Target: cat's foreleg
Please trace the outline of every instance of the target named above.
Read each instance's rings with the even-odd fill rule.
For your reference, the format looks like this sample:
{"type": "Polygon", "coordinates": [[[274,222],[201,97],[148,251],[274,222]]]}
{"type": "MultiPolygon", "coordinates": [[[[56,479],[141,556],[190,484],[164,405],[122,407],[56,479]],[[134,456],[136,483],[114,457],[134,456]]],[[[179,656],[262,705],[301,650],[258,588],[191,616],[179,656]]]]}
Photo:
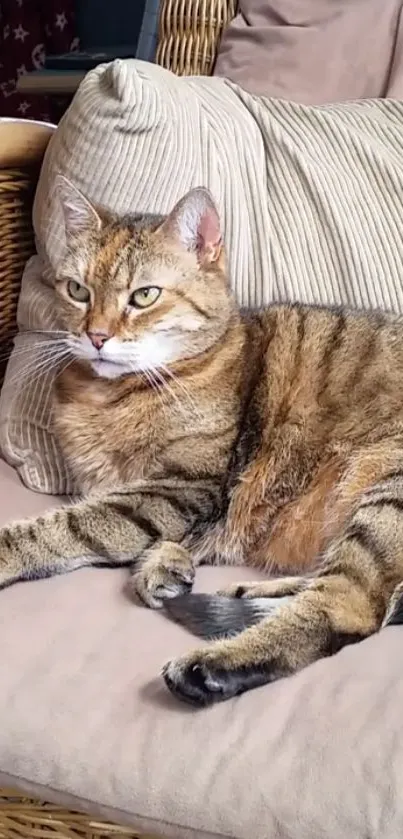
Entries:
{"type": "Polygon", "coordinates": [[[169,600],[191,590],[195,575],[195,567],[190,552],[177,542],[165,540],[166,541],[158,541],[144,552],[135,569],[130,581],[129,588],[144,604],[152,608],[161,608],[164,600],[169,600]]]}
{"type": "Polygon", "coordinates": [[[171,595],[172,576],[176,574],[177,593],[188,591],[194,572],[190,556],[178,545],[191,525],[192,517],[198,511],[198,501],[202,502],[202,494],[195,491],[192,497],[193,509],[180,498],[181,492],[172,487],[162,490],[154,485],[141,492],[119,493],[90,498],[71,506],[61,508],[32,520],[13,523],[0,529],[0,589],[17,581],[38,579],[71,571],[86,565],[130,565],[145,557],[139,569],[134,569],[140,595],[146,591],[150,594],[141,598],[150,605],[158,605],[152,601],[171,595]],[[149,574],[151,563],[155,573],[149,574]],[[168,553],[171,558],[171,566],[167,560],[168,553]],[[156,568],[158,554],[160,569],[156,568]],[[169,552],[163,547],[168,542],[169,552]]]}
{"type": "Polygon", "coordinates": [[[12,523],[0,529],[0,587],[4,587],[14,582],[39,579],[57,574],[65,573],[86,565],[99,564],[122,564],[133,561],[133,548],[134,540],[147,546],[153,532],[140,531],[134,520],[130,521],[128,517],[118,512],[115,506],[105,497],[98,497],[49,512],[35,519],[12,523]]]}

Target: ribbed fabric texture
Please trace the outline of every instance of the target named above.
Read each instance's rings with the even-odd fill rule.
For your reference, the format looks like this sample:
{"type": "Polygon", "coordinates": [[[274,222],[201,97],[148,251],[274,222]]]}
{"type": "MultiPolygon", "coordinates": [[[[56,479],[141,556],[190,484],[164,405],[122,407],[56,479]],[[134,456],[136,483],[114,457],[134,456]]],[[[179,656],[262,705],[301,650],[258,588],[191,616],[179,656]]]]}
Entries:
{"type": "MultiPolygon", "coordinates": [[[[18,472],[24,484],[34,490],[57,495],[74,495],[74,485],[52,429],[52,386],[58,370],[51,362],[55,336],[51,333],[42,334],[21,330],[15,341],[15,347],[8,364],[5,380],[0,395],[0,443],[3,456],[18,472]]],[[[24,324],[29,325],[30,330],[41,329],[48,330],[57,329],[59,325],[55,316],[56,308],[56,292],[42,282],[42,263],[36,255],[27,264],[24,273],[18,311],[20,327],[24,324]]]]}
{"type": "MultiPolygon", "coordinates": [[[[168,212],[190,187],[201,185],[209,187],[221,212],[232,284],[241,305],[258,306],[282,299],[403,311],[403,103],[381,100],[315,107],[253,97],[222,78],[180,78],[156,65],[138,61],[117,61],[97,68],[87,76],[48,147],[35,201],[34,221],[39,257],[27,270],[20,301],[19,320],[22,327],[52,329],[52,277],[64,247],[61,213],[51,192],[55,171],[63,172],[93,201],[119,212],[168,212]]],[[[0,443],[4,456],[18,468],[22,478],[31,488],[54,493],[73,491],[50,431],[50,399],[51,371],[28,387],[22,376],[15,387],[25,356],[13,357],[0,400],[0,443]]]]}

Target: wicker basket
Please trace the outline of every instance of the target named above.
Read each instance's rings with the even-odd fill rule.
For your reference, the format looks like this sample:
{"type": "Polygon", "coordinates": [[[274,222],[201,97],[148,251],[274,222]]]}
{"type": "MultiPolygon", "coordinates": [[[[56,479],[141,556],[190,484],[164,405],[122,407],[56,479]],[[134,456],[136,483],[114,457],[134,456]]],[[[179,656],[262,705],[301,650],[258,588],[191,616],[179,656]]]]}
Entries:
{"type": "Polygon", "coordinates": [[[16,312],[22,273],[27,259],[33,254],[34,242],[31,220],[31,208],[37,171],[28,169],[0,169],[0,345],[1,349],[0,362],[0,383],[2,382],[7,361],[7,357],[12,345],[12,338],[16,330],[16,312]]]}
{"type": "Polygon", "coordinates": [[[213,67],[219,42],[223,28],[234,16],[237,4],[236,0],[164,0],[161,5],[157,59],[158,63],[167,68],[172,69],[180,75],[209,75],[213,67]]]}
{"type": "MultiPolygon", "coordinates": [[[[35,130],[27,123],[20,122],[19,127],[0,127],[0,387],[2,382],[8,353],[16,328],[16,310],[23,269],[27,260],[34,252],[34,240],[32,228],[32,203],[40,165],[51,131],[43,126],[35,130]]],[[[157,59],[159,64],[180,74],[210,74],[213,65],[222,29],[235,13],[236,0],[161,0],[158,52],[157,59]]],[[[100,822],[88,816],[65,810],[52,804],[35,801],[14,791],[0,790],[0,839],[135,839],[136,834],[130,829],[100,822]]]]}
{"type": "Polygon", "coordinates": [[[93,819],[86,815],[64,810],[58,806],[43,802],[35,801],[12,790],[0,790],[0,839],[134,839],[135,835],[130,828],[116,826],[93,819]]]}
{"type": "Polygon", "coordinates": [[[12,122],[0,119],[0,387],[2,382],[8,355],[16,328],[16,314],[22,274],[26,261],[34,251],[34,238],[31,219],[33,198],[42,158],[53,131],[53,126],[21,120],[12,122]]]}

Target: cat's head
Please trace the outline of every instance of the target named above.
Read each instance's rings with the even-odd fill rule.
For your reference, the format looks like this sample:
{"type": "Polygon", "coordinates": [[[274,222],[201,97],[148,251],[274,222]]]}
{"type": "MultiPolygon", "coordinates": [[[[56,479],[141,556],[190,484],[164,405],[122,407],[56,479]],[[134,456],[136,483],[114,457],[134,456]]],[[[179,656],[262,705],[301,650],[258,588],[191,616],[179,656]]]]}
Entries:
{"type": "Polygon", "coordinates": [[[68,342],[74,355],[89,362],[96,375],[109,378],[168,367],[206,352],[222,338],[234,313],[234,303],[228,288],[219,217],[209,191],[202,188],[193,189],[177,204],[168,216],[129,216],[118,218],[97,209],[65,177],[57,176],[56,193],[63,211],[66,240],[66,252],[57,272],[56,287],[60,296],[60,321],[69,335],[68,342]]]}

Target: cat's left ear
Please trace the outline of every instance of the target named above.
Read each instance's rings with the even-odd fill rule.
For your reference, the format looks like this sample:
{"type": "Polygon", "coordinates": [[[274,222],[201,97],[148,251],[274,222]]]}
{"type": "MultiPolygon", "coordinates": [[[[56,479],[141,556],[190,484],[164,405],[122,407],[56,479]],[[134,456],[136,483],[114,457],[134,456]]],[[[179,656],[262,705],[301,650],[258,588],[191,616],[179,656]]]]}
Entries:
{"type": "Polygon", "coordinates": [[[219,215],[213,199],[209,191],[201,187],[193,189],[180,200],[160,227],[160,231],[165,235],[176,240],[179,245],[185,249],[196,253],[201,264],[218,262],[223,249],[223,243],[219,215]]]}
{"type": "Polygon", "coordinates": [[[67,239],[80,233],[90,230],[98,230],[101,225],[101,220],[95,209],[80,191],[66,178],[62,175],[58,174],[55,179],[55,194],[60,202],[63,213],[66,235],[67,239]]]}

